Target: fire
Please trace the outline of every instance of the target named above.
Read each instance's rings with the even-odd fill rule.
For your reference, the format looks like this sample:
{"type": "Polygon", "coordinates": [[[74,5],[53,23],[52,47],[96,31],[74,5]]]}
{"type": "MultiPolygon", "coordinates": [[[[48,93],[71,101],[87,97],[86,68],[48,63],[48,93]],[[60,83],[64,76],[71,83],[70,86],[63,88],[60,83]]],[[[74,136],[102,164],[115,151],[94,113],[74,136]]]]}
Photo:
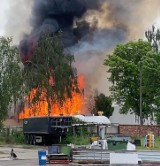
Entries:
{"type": "MultiPolygon", "coordinates": [[[[57,116],[61,115],[61,114],[65,116],[69,115],[73,115],[80,114],[82,110],[83,104],[83,95],[84,83],[84,79],[83,75],[79,75],[78,80],[79,89],[81,90],[81,93],[76,93],[74,90],[72,93],[72,99],[68,98],[64,101],[63,106],[60,107],[58,103],[56,103],[52,104],[51,109],[50,117],[51,116],[57,116]]],[[[26,117],[41,116],[48,116],[48,104],[46,100],[45,94],[45,90],[43,90],[41,96],[40,95],[41,100],[34,104],[33,104],[30,106],[25,105],[23,112],[22,111],[19,115],[19,119],[28,118],[26,117]]],[[[36,90],[36,89],[32,89],[32,90],[30,93],[30,95],[26,97],[26,101],[29,101],[29,96],[30,98],[31,99],[35,96],[36,90]]]]}

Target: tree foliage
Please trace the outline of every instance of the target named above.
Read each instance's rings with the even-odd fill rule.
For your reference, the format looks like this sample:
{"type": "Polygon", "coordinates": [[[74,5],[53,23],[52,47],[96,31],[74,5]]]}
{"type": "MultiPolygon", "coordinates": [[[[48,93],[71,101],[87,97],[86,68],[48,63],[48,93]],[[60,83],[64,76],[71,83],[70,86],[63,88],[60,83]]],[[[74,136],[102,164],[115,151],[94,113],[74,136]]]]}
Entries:
{"type": "Polygon", "coordinates": [[[159,93],[159,74],[159,57],[160,39],[160,29],[159,29],[154,25],[152,25],[152,29],[145,32],[145,36],[150,43],[154,52],[159,53],[157,54],[153,53],[149,55],[149,58],[145,62],[147,66],[145,74],[149,77],[152,78],[148,81],[148,85],[154,87],[156,87],[156,91],[155,88],[149,88],[148,91],[149,89],[148,93],[155,94],[156,94],[156,97],[154,97],[155,101],[154,99],[155,110],[156,108],[157,110],[155,114],[157,124],[160,124],[160,115],[159,106],[160,102],[159,93]]]}
{"type": "Polygon", "coordinates": [[[9,105],[13,102],[17,101],[20,96],[21,96],[22,80],[22,74],[21,69],[19,65],[20,61],[18,50],[16,47],[11,46],[12,39],[10,38],[8,38],[0,37],[0,124],[1,124],[3,120],[7,117],[8,113],[9,105]]]}
{"type": "Polygon", "coordinates": [[[149,104],[152,100],[152,106],[150,106],[150,110],[152,108],[154,108],[154,110],[158,111],[160,107],[160,86],[159,88],[160,82],[160,53],[153,52],[149,52],[145,58],[143,60],[143,79],[145,84],[144,89],[146,91],[146,95],[149,96],[148,99],[150,98],[149,104]]]}
{"type": "Polygon", "coordinates": [[[112,116],[112,115],[114,108],[112,106],[112,99],[109,97],[108,97],[101,93],[102,94],[97,95],[95,98],[95,106],[97,114],[98,114],[98,111],[103,111],[103,115],[108,117],[112,116]]]}
{"type": "Polygon", "coordinates": [[[74,56],[67,54],[64,53],[64,50],[62,45],[57,36],[51,36],[47,34],[44,34],[38,42],[32,57],[30,61],[25,63],[25,70],[24,75],[26,79],[26,87],[27,85],[29,91],[31,91],[31,89],[36,88],[36,93],[34,97],[30,102],[33,103],[43,99],[42,95],[42,92],[45,92],[46,99],[48,104],[48,112],[50,115],[51,104],[52,104],[57,101],[58,101],[61,107],[62,104],[66,97],[72,98],[72,91],[76,91],[78,92],[77,80],[77,76],[76,69],[71,65],[74,61],[74,56]]]}
{"type": "Polygon", "coordinates": [[[133,112],[137,115],[140,115],[140,70],[142,73],[142,86],[141,84],[142,90],[142,114],[143,118],[150,116],[156,109],[158,107],[159,95],[157,90],[159,89],[158,80],[160,75],[159,70],[159,54],[152,52],[152,48],[149,42],[144,41],[140,40],[136,42],[129,42],[123,45],[117,45],[114,51],[105,61],[105,65],[109,66],[109,71],[111,75],[109,79],[113,84],[111,88],[112,97],[116,101],[121,105],[121,113],[133,112]]]}

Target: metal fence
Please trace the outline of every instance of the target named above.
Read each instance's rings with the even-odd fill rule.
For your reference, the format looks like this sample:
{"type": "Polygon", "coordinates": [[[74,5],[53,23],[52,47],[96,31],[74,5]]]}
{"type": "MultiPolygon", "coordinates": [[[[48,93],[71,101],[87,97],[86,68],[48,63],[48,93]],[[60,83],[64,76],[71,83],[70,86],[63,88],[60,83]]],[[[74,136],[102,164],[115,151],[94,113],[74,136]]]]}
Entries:
{"type": "MultiPolygon", "coordinates": [[[[76,161],[94,161],[109,162],[110,160],[110,153],[115,151],[109,151],[101,149],[81,149],[77,148],[79,149],[73,149],[73,160],[76,161]]],[[[160,151],[130,151],[128,152],[136,153],[138,154],[138,158],[143,162],[156,162],[160,163],[160,151]]],[[[127,153],[127,151],[118,151],[121,153],[127,153]]],[[[117,150],[116,152],[118,152],[117,150]]]]}
{"type": "Polygon", "coordinates": [[[138,152],[138,157],[143,161],[159,162],[160,162],[160,151],[138,151],[137,154],[138,152]]]}
{"type": "Polygon", "coordinates": [[[108,161],[109,159],[109,152],[105,150],[101,149],[95,149],[97,150],[91,149],[85,149],[87,150],[81,149],[74,149],[73,152],[73,160],[77,160],[80,161],[85,160],[89,161],[87,160],[98,161],[96,160],[101,161],[108,161]]]}

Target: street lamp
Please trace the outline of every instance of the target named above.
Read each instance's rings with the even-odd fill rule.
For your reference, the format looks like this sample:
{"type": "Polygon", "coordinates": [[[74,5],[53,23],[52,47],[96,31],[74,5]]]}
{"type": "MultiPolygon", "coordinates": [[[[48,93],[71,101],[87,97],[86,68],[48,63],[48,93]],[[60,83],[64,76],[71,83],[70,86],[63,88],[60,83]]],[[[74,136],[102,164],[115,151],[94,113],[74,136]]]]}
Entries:
{"type": "Polygon", "coordinates": [[[141,65],[141,61],[139,61],[139,69],[140,79],[140,83],[139,81],[140,85],[140,125],[143,125],[142,110],[142,74],[141,65]]]}

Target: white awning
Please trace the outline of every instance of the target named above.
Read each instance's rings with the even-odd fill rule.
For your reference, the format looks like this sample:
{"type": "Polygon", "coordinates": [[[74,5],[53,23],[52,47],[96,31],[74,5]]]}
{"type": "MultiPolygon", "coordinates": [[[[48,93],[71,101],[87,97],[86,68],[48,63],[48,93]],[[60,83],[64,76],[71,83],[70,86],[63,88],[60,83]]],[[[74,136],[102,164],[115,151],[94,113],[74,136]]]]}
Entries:
{"type": "Polygon", "coordinates": [[[106,124],[104,125],[108,124],[111,124],[110,120],[106,117],[104,116],[87,116],[79,115],[75,115],[74,117],[79,119],[87,123],[91,123],[102,124],[106,124]]]}

